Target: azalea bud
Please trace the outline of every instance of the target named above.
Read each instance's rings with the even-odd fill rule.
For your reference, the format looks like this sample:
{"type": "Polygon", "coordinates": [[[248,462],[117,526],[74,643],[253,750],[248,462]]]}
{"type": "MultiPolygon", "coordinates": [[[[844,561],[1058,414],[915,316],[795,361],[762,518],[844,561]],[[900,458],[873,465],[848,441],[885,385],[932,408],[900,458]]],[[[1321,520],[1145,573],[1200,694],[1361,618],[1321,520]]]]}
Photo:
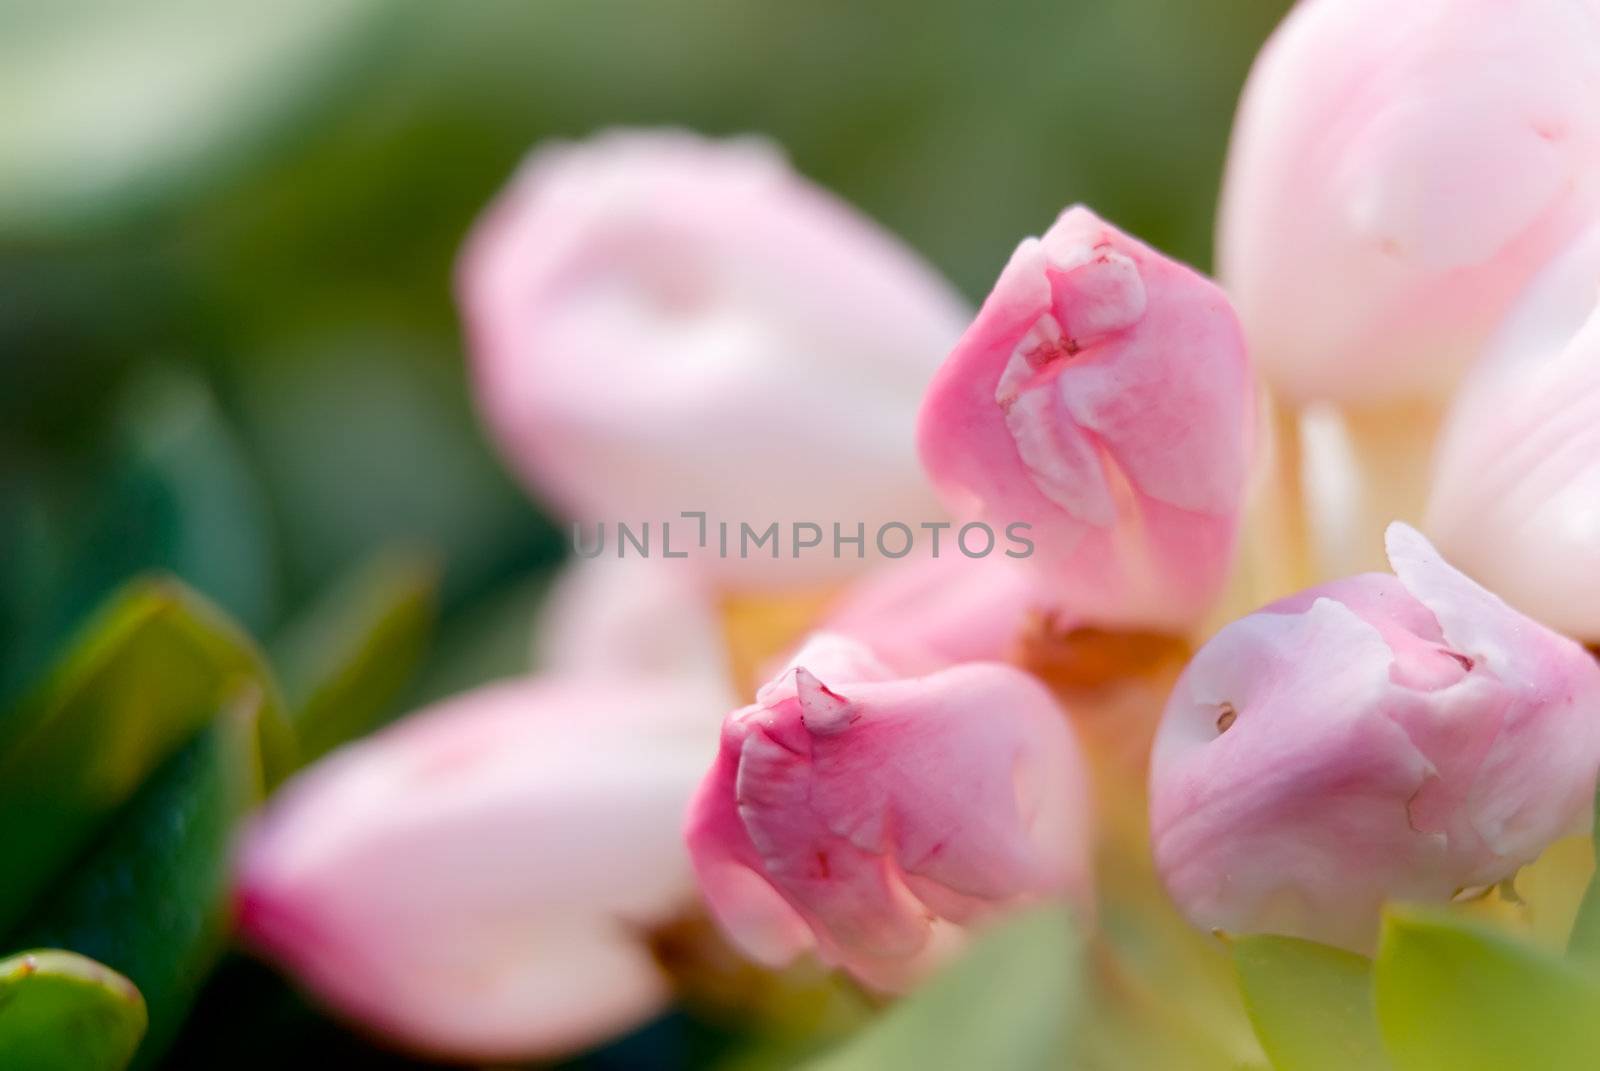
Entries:
{"type": "Polygon", "coordinates": [[[1015,657],[1032,621],[1054,614],[1031,575],[1021,563],[999,556],[972,558],[953,553],[896,562],[855,582],[828,611],[820,625],[825,631],[853,638],[870,647],[879,658],[900,674],[917,675],[965,662],[1006,661],[1015,657]]]}
{"type": "Polygon", "coordinates": [[[1437,901],[1506,879],[1588,815],[1600,758],[1600,668],[1579,645],[1526,619],[1448,564],[1414,530],[1394,523],[1386,535],[1393,575],[1365,574],[1313,588],[1231,623],[1202,648],[1181,678],[1165,711],[1152,758],[1151,826],[1155,859],[1172,897],[1196,925],[1234,932],[1276,932],[1368,951],[1376,935],[1379,909],[1387,899],[1437,901]]]}
{"type": "Polygon", "coordinates": [[[685,804],[714,744],[716,716],[701,689],[679,684],[530,679],[496,684],[452,699],[328,757],[287,784],[245,840],[238,876],[240,926],[245,940],[340,1014],[406,1048],[454,1059],[505,1060],[556,1055],[592,1044],[645,1020],[665,1006],[669,990],[645,944],[646,931],[693,904],[693,881],[678,829],[685,804]]]}
{"type": "Polygon", "coordinates": [[[771,146],[752,140],[714,142],[681,132],[619,132],[535,153],[476,228],[462,260],[459,291],[472,352],[478,403],[505,457],[535,492],[584,525],[653,522],[655,555],[689,553],[710,559],[725,579],[754,583],[824,578],[860,565],[852,546],[795,555],[794,523],[814,525],[831,541],[835,523],[847,539],[864,526],[867,555],[880,524],[937,518],[936,502],[918,472],[911,439],[916,407],[929,378],[970,314],[948,285],[899,242],[850,207],[795,174],[771,146]],[[784,541],[774,560],[770,542],[743,555],[740,524],[750,524],[757,538],[775,521],[784,541]],[[730,525],[732,550],[720,555],[722,523],[730,525]]]}
{"type": "Polygon", "coordinates": [[[996,664],[968,664],[917,678],[898,678],[853,640],[824,634],[802,649],[789,669],[759,691],[755,704],[728,715],[717,760],[691,804],[686,836],[703,893],[725,931],[753,959],[777,967],[808,949],[878,989],[903,989],[960,943],[962,928],[1007,907],[1062,893],[1086,895],[1089,865],[1086,775],[1066,717],[1041,684],[1020,670],[996,664]]]}
{"type": "Polygon", "coordinates": [[[1013,255],[975,321],[939,371],[918,418],[923,464],[951,510],[961,519],[1003,528],[1022,522],[1036,548],[1029,562],[1047,573],[1049,593],[1083,616],[1104,624],[1183,628],[1202,615],[1224,586],[1236,540],[1250,464],[1255,405],[1252,382],[1238,326],[1225,297],[1213,284],[1077,207],[1067,210],[1042,239],[1026,238],[1013,255]]]}
{"type": "Polygon", "coordinates": [[[1469,374],[1451,408],[1436,458],[1427,519],[1429,531],[1463,568],[1535,618],[1590,643],[1600,643],[1600,385],[1600,230],[1597,226],[1583,242],[1545,271],[1522,299],[1490,352],[1469,374]]]}
{"type": "Polygon", "coordinates": [[[692,563],[676,560],[631,558],[571,561],[558,575],[538,614],[534,629],[533,665],[561,676],[648,677],[701,681],[726,697],[722,711],[734,703],[723,626],[706,578],[692,563]]]}
{"type": "Polygon", "coordinates": [[[1306,0],[1296,7],[1256,59],[1237,115],[1222,198],[1218,246],[1220,274],[1239,311],[1257,366],[1288,401],[1385,402],[1447,388],[1482,344],[1530,276],[1600,212],[1600,23],[1591,4],[1556,0],[1306,0]]]}

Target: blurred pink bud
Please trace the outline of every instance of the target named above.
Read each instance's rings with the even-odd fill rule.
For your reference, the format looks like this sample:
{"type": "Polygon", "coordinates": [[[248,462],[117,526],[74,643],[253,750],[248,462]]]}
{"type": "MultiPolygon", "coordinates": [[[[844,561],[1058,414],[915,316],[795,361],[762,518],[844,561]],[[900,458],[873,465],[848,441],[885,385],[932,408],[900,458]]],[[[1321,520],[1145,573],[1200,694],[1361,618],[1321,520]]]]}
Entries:
{"type": "Polygon", "coordinates": [[[529,679],[493,685],[452,699],[331,756],[288,784],[246,839],[237,876],[243,938],[342,1015],[406,1048],[455,1059],[501,1060],[551,1056],[592,1044],[645,1020],[668,1001],[667,986],[645,944],[646,930],[693,904],[693,880],[678,830],[685,805],[714,745],[716,716],[700,688],[668,683],[637,684],[529,679]]]}
{"type": "Polygon", "coordinates": [[[1291,401],[1381,402],[1446,388],[1474,355],[1531,274],[1600,212],[1600,31],[1593,4],[1550,0],[1303,0],[1268,42],[1249,77],[1235,125],[1222,202],[1218,246],[1220,273],[1243,320],[1254,360],[1272,385],[1291,401]]]}
{"type": "Polygon", "coordinates": [[[1080,206],[1067,210],[1042,238],[1022,241],[975,321],[933,381],[919,419],[919,444],[925,468],[954,514],[964,520],[982,520],[997,529],[1024,522],[1036,549],[1029,561],[1049,572],[1050,593],[1075,612],[1100,624],[1181,629],[1203,614],[1224,586],[1237,534],[1250,464],[1255,405],[1252,381],[1237,323],[1221,291],[1197,274],[1123,234],[1080,206]]]}
{"type": "Polygon", "coordinates": [[[1196,925],[1233,932],[1276,932],[1367,950],[1377,934],[1378,911],[1385,899],[1439,900],[1511,877],[1551,841],[1580,827],[1589,810],[1600,754],[1600,668],[1580,646],[1530,621],[1443,561],[1420,534],[1397,522],[1387,533],[1393,575],[1363,574],[1308,590],[1227,625],[1196,655],[1169,700],[1153,751],[1151,817],[1154,856],[1171,895],[1196,925]]]}
{"type": "MultiPolygon", "coordinates": [[[[718,546],[718,523],[789,526],[800,521],[852,536],[864,523],[869,554],[879,524],[938,518],[936,502],[918,471],[912,441],[916,407],[927,382],[970,314],[952,289],[906,247],[843,202],[794,174],[775,149],[757,140],[711,141],[681,132],[616,132],[535,153],[475,229],[461,262],[459,293],[471,346],[479,404],[506,458],[538,494],[584,524],[672,521],[672,551],[701,554],[699,522],[680,518],[682,511],[706,512],[710,547],[718,546]]],[[[751,583],[819,579],[860,564],[854,553],[792,556],[786,546],[776,561],[767,552],[711,559],[725,578],[751,583]]]]}
{"type": "Polygon", "coordinates": [[[1031,574],[1021,563],[999,556],[972,558],[954,552],[936,557],[909,559],[889,565],[855,582],[830,609],[820,625],[824,630],[851,638],[869,646],[880,659],[900,674],[919,675],[966,662],[1012,660],[1018,653],[1020,641],[1031,619],[1052,613],[1031,574]]]}
{"type": "Polygon", "coordinates": [[[703,574],[690,561],[631,558],[574,559],[557,576],[535,622],[533,661],[537,669],[564,676],[649,677],[697,680],[720,689],[727,701],[719,705],[723,711],[735,703],[723,626],[716,601],[703,574]]]}
{"type": "Polygon", "coordinates": [[[1013,905],[1061,893],[1088,898],[1089,832],[1086,773],[1066,717],[1041,684],[1019,670],[996,664],[969,664],[918,678],[895,678],[865,647],[847,638],[822,634],[800,652],[791,667],[724,723],[721,752],[691,805],[686,835],[703,893],[724,929],[752,958],[775,967],[810,949],[875,988],[905,989],[959,944],[963,927],[1013,905]]]}
{"type": "Polygon", "coordinates": [[[1427,517],[1428,530],[1460,566],[1539,621],[1591,643],[1600,642],[1600,226],[1542,274],[1521,300],[1492,349],[1470,373],[1451,407],[1438,451],[1427,517]]]}

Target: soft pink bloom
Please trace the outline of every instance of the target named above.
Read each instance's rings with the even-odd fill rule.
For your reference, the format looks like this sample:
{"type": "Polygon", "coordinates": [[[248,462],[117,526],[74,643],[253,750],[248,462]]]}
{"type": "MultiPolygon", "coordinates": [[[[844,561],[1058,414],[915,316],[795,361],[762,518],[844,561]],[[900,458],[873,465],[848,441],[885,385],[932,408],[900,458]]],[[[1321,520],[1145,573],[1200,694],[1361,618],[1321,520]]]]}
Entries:
{"type": "Polygon", "coordinates": [[[1026,238],[1016,250],[974,323],[937,374],[919,416],[919,444],[925,468],[954,514],[1001,529],[1024,522],[1036,549],[1029,561],[1046,572],[1050,594],[1097,624],[1182,628],[1204,613],[1225,582],[1236,539],[1250,464],[1255,405],[1252,381],[1237,323],[1224,295],[1209,281],[1113,228],[1082,207],[1069,208],[1041,239],[1026,238]]]}
{"type": "Polygon", "coordinates": [[[1151,819],[1155,858],[1172,897],[1196,925],[1228,931],[1284,933],[1366,950],[1376,936],[1379,907],[1385,899],[1439,900],[1511,877],[1553,840],[1579,826],[1588,814],[1600,758],[1600,668],[1580,646],[1524,617],[1446,563],[1416,531],[1394,523],[1386,539],[1394,575],[1364,574],[1310,589],[1225,626],[1194,658],[1169,701],[1152,756],[1151,819]]]}
{"type": "Polygon", "coordinates": [[[897,678],[860,643],[823,633],[798,654],[792,666],[758,693],[757,702],[727,717],[720,754],[691,805],[686,835],[703,893],[727,934],[754,959],[776,967],[809,950],[879,989],[903,989],[960,943],[962,928],[1009,906],[1063,893],[1086,897],[1089,861],[1086,773],[1064,714],[1041,684],[1021,671],[997,664],[969,664],[917,678],[897,678]]]}
{"type": "Polygon", "coordinates": [[[693,880],[679,834],[683,810],[715,741],[715,698],[691,683],[532,679],[497,684],[457,697],[330,756],[287,784],[245,841],[238,873],[240,924],[244,939],[338,1012],[400,1045],[449,1058],[498,1061],[555,1055],[590,1045],[644,1020],[665,1005],[669,991],[644,942],[648,929],[693,904],[693,880]]]}
{"type": "Polygon", "coordinates": [[[891,564],[855,582],[828,611],[819,626],[826,631],[853,638],[871,647],[879,659],[903,675],[919,675],[965,662],[1013,660],[1031,619],[1053,614],[1053,609],[1035,575],[1022,564],[998,554],[973,559],[943,547],[938,557],[920,557],[891,564]]]}
{"type": "Polygon", "coordinates": [[[1267,44],[1250,75],[1236,121],[1222,201],[1218,245],[1220,272],[1244,323],[1254,359],[1274,388],[1295,403],[1319,400],[1377,402],[1445,388],[1477,352],[1528,278],[1600,211],[1600,9],[1590,0],[1302,0],[1267,44]]]}
{"type": "Polygon", "coordinates": [[[1439,447],[1427,516],[1428,531],[1461,567],[1534,618],[1591,643],[1600,642],[1600,226],[1542,274],[1521,300],[1491,350],[1471,372],[1451,406],[1439,447]]]}
{"type": "MultiPolygon", "coordinates": [[[[534,490],[572,519],[610,524],[673,521],[673,551],[697,550],[698,523],[679,519],[682,511],[705,511],[714,548],[718,522],[738,523],[807,522],[851,536],[865,523],[869,553],[878,524],[938,518],[937,504],[918,471],[912,441],[916,407],[927,382],[969,315],[961,299],[912,252],[848,205],[798,176],[771,146],[755,140],[711,141],[683,132],[615,132],[536,152],[478,224],[462,259],[459,287],[480,407],[504,455],[534,490]]],[[[776,562],[765,553],[711,559],[725,578],[742,583],[785,583],[834,575],[858,562],[852,553],[791,556],[786,546],[776,562]]]]}

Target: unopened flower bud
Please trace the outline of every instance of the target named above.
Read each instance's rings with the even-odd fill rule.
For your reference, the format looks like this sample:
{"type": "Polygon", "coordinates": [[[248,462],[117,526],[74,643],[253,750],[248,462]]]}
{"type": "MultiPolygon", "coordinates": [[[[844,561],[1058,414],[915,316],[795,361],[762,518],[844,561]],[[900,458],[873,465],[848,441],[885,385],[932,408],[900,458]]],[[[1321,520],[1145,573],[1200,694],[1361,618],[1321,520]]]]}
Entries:
{"type": "Polygon", "coordinates": [[[1490,352],[1469,374],[1451,406],[1436,456],[1427,517],[1428,531],[1461,567],[1536,619],[1591,644],[1600,643],[1600,230],[1598,226],[1586,239],[1546,270],[1520,301],[1490,352]]]}
{"type": "Polygon", "coordinates": [[[823,630],[860,640],[899,674],[916,675],[966,662],[1011,661],[1017,657],[1033,623],[1055,613],[1032,574],[1021,563],[998,555],[978,558],[952,553],[893,563],[855,582],[830,608],[820,624],[823,630]]]}
{"type": "Polygon", "coordinates": [[[1082,206],[1067,210],[1041,239],[1028,238],[1018,247],[974,323],[937,374],[919,417],[919,444],[925,468],[953,513],[963,520],[981,519],[997,529],[1026,522],[1035,550],[1029,562],[1046,576],[1045,589],[1073,612],[1101,624],[1182,629],[1204,613],[1227,581],[1247,484],[1256,411],[1252,381],[1238,325],[1223,293],[1208,280],[1111,227],[1082,206]]]}
{"type": "Polygon", "coordinates": [[[533,652],[534,668],[557,675],[628,679],[643,677],[701,681],[727,698],[724,709],[734,703],[723,625],[711,585],[695,563],[676,560],[603,558],[571,561],[555,578],[535,620],[533,652]]]}
{"type": "Polygon", "coordinates": [[[1593,4],[1551,0],[1303,0],[1270,39],[1251,72],[1236,120],[1224,186],[1218,240],[1219,274],[1239,310],[1255,362],[1274,389],[1296,405],[1318,400],[1375,404],[1440,391],[1473,359],[1527,280],[1600,212],[1600,26],[1593,4]]]}
{"type": "Polygon", "coordinates": [[[915,678],[897,678],[859,643],[823,633],[801,651],[788,669],[759,692],[756,703],[727,717],[720,753],[691,805],[686,835],[703,892],[724,930],[753,958],[776,967],[809,949],[878,989],[903,989],[960,944],[963,928],[1014,905],[1064,893],[1086,897],[1089,863],[1086,774],[1065,716],[1042,685],[1022,671],[996,664],[970,664],[915,678]]]}
{"type": "Polygon", "coordinates": [[[646,945],[647,931],[693,904],[693,881],[678,829],[686,802],[715,740],[715,695],[681,682],[622,683],[589,679],[512,681],[469,692],[330,756],[287,784],[245,841],[237,878],[242,937],[334,1010],[405,1048],[448,1058],[497,1061],[558,1055],[595,1043],[646,1020],[666,1005],[669,990],[646,945]]]}
{"type": "Polygon", "coordinates": [[[1600,757],[1600,668],[1582,647],[1524,617],[1446,563],[1418,533],[1397,523],[1387,533],[1393,575],[1364,574],[1307,590],[1225,626],[1196,656],[1170,698],[1155,744],[1151,777],[1151,827],[1156,862],[1171,896],[1196,925],[1233,932],[1275,932],[1368,951],[1376,935],[1380,906],[1389,899],[1444,901],[1460,891],[1507,880],[1555,839],[1579,827],[1588,813],[1600,757]]]}
{"type": "Polygon", "coordinates": [[[917,468],[912,435],[917,404],[934,370],[969,315],[951,288],[902,244],[846,204],[798,176],[772,147],[755,140],[711,141],[684,132],[616,132],[535,153],[479,223],[463,257],[459,282],[479,405],[503,454],[535,492],[583,528],[585,544],[597,543],[597,523],[612,530],[607,552],[616,554],[616,523],[653,525],[654,555],[689,553],[732,583],[769,586],[829,578],[860,567],[859,555],[740,549],[741,525],[791,532],[795,523],[871,533],[888,521],[913,524],[940,514],[917,468]],[[731,526],[733,551],[722,553],[722,524],[731,526]]]}

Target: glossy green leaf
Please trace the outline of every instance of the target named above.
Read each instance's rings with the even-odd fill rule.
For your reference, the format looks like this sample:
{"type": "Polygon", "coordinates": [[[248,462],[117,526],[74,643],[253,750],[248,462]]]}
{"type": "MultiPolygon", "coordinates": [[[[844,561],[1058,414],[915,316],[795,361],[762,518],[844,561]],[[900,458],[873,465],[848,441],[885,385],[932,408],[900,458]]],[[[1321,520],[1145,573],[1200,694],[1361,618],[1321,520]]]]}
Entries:
{"type": "Polygon", "coordinates": [[[136,1066],[150,1067],[168,1044],[225,945],[228,923],[229,860],[239,822],[262,797],[258,722],[261,695],[248,686],[212,724],[160,768],[60,882],[51,888],[17,936],[23,942],[68,948],[94,958],[125,974],[138,986],[149,1006],[150,1029],[136,1066]]]}
{"type": "Polygon", "coordinates": [[[276,607],[276,570],[271,543],[272,517],[257,473],[209,387],[199,377],[176,367],[147,371],[121,400],[119,418],[124,465],[118,494],[105,504],[103,530],[115,531],[128,515],[154,517],[161,529],[135,572],[162,567],[205,595],[248,630],[258,634],[272,623],[276,607]]]}
{"type": "Polygon", "coordinates": [[[317,94],[359,49],[385,5],[368,0],[284,0],[263,6],[212,3],[208,0],[125,0],[112,4],[78,0],[0,4],[0,98],[8,102],[6,123],[0,126],[0,235],[37,239],[112,223],[158,206],[252,152],[269,131],[317,94]]]}
{"type": "Polygon", "coordinates": [[[1600,966],[1600,789],[1597,789],[1594,804],[1595,819],[1592,834],[1596,867],[1580,905],[1569,939],[1568,953],[1573,959],[1595,966],[1600,966]]]}
{"type": "Polygon", "coordinates": [[[145,1004],[139,992],[128,979],[97,962],[74,953],[56,950],[39,950],[16,955],[0,962],[0,1067],[22,1071],[119,1071],[127,1066],[144,1033],[147,1021],[145,1004]]]}
{"type": "Polygon", "coordinates": [[[1261,1044],[1276,1071],[1383,1071],[1388,1067],[1375,1015],[1370,961],[1362,956],[1309,941],[1270,935],[1251,935],[1232,939],[1231,948],[1247,1008],[1261,1044]]]}
{"type": "Polygon", "coordinates": [[[133,582],[91,624],[34,696],[0,717],[0,853],[7,861],[6,880],[0,883],[0,933],[19,921],[33,900],[144,782],[151,772],[211,719],[220,706],[246,684],[263,697],[262,740],[276,771],[285,768],[292,745],[265,665],[252,643],[211,606],[177,582],[156,579],[133,582]]]}
{"type": "Polygon", "coordinates": [[[808,1071],[930,1071],[934,1069],[1004,1068],[1013,1071],[1053,1068],[1060,1063],[1077,1006],[1081,987],[1081,949],[1073,925],[1064,911],[1038,910],[1007,922],[982,937],[967,954],[881,1016],[841,1048],[806,1066],[808,1071]]]}
{"type": "Polygon", "coordinates": [[[308,762],[377,726],[411,679],[426,649],[435,621],[440,570],[430,556],[392,549],[374,556],[343,582],[303,619],[273,652],[284,682],[302,763],[308,762]]]}
{"type": "Polygon", "coordinates": [[[1600,979],[1570,962],[1506,934],[1441,913],[1398,908],[1387,915],[1375,968],[1377,1013],[1383,1037],[1397,1071],[1505,1071],[1512,1068],[1545,1071],[1586,1071],[1597,1066],[1600,1052],[1600,979]]]}
{"type": "Polygon", "coordinates": [[[19,570],[9,579],[14,622],[0,649],[0,660],[9,661],[0,692],[11,692],[18,676],[46,663],[118,587],[137,576],[159,570],[202,592],[246,629],[259,633],[274,619],[278,579],[265,494],[254,468],[207,386],[190,372],[166,368],[145,373],[119,399],[111,444],[90,463],[40,471],[0,492],[0,545],[12,537],[3,566],[19,570]]]}
{"type": "Polygon", "coordinates": [[[364,323],[334,334],[297,337],[292,343],[262,349],[238,367],[240,416],[277,508],[277,533],[294,585],[317,592],[376,549],[401,543],[429,548],[448,563],[441,600],[452,609],[499,590],[511,575],[557,562],[566,550],[566,533],[538,516],[525,493],[491,454],[474,414],[455,345],[443,346],[437,340],[364,323]]]}

